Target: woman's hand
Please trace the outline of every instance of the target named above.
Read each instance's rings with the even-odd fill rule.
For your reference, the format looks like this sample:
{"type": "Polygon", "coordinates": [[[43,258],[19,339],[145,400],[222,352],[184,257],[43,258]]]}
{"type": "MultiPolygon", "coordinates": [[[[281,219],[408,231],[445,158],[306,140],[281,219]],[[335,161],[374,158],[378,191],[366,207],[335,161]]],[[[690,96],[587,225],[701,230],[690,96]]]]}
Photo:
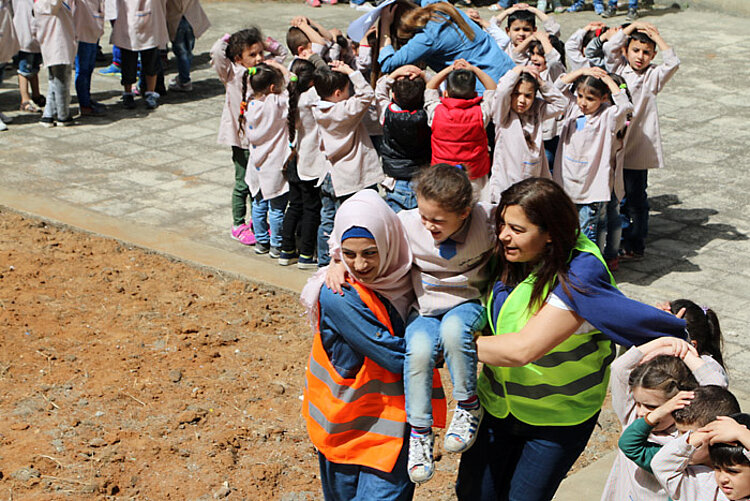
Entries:
{"type": "Polygon", "coordinates": [[[340,295],[343,295],[343,289],[346,284],[347,272],[345,265],[342,261],[331,261],[331,263],[326,271],[325,282],[326,287],[340,295]]]}

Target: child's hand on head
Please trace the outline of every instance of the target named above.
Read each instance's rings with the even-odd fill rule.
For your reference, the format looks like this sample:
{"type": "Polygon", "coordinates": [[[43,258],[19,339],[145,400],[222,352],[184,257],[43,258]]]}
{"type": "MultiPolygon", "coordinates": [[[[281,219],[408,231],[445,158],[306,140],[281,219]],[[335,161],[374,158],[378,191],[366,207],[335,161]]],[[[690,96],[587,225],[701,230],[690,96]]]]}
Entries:
{"type": "Polygon", "coordinates": [[[605,27],[607,25],[603,22],[599,21],[595,21],[588,24],[584,27],[584,30],[589,31],[595,31],[598,29],[605,27]]]}
{"type": "Polygon", "coordinates": [[[454,61],[453,65],[453,69],[470,69],[471,65],[464,59],[458,59],[454,61]]]}
{"type": "Polygon", "coordinates": [[[465,10],[467,16],[471,19],[471,20],[476,22],[481,21],[481,17],[479,13],[476,9],[472,8],[465,10]]]}
{"type": "Polygon", "coordinates": [[[594,66],[593,67],[585,68],[582,74],[591,76],[595,78],[601,79],[609,75],[604,69],[594,66]]]}
{"type": "Polygon", "coordinates": [[[695,448],[699,448],[705,445],[709,445],[709,435],[707,432],[703,432],[699,430],[691,431],[688,439],[688,443],[695,448]]]}
{"type": "Polygon", "coordinates": [[[293,27],[299,27],[303,24],[307,24],[307,19],[303,16],[294,16],[290,21],[290,25],[293,27]]]}
{"type": "Polygon", "coordinates": [[[640,362],[641,365],[659,355],[666,355],[678,357],[682,359],[689,353],[698,356],[697,349],[685,340],[673,337],[661,337],[640,346],[638,348],[644,355],[640,362]]]}
{"type": "Polygon", "coordinates": [[[666,402],[649,413],[645,417],[647,423],[653,426],[657,425],[666,418],[671,416],[672,412],[678,409],[681,409],[689,405],[694,397],[694,392],[690,391],[681,391],[666,402]]]}
{"type": "Polygon", "coordinates": [[[749,429],[728,416],[718,416],[716,420],[701,428],[698,431],[707,433],[710,444],[719,443],[732,443],[740,441],[742,436],[750,433],[749,429]]]}
{"type": "Polygon", "coordinates": [[[351,75],[355,71],[342,61],[337,60],[335,61],[330,61],[329,65],[333,71],[341,72],[347,75],[351,75]]]}
{"type": "Polygon", "coordinates": [[[331,28],[327,31],[329,31],[331,35],[335,38],[339,36],[343,36],[343,32],[340,30],[336,28],[331,28]]]}
{"type": "Polygon", "coordinates": [[[540,82],[541,85],[542,81],[539,70],[536,66],[530,65],[523,67],[523,71],[532,75],[540,82]]]}
{"type": "Polygon", "coordinates": [[[413,65],[405,65],[400,67],[390,74],[391,78],[395,80],[400,77],[405,77],[413,80],[424,76],[424,72],[417,66],[413,65]]]}
{"type": "Polygon", "coordinates": [[[547,41],[551,40],[549,38],[549,34],[544,30],[536,30],[532,36],[535,39],[541,42],[547,41]]]}

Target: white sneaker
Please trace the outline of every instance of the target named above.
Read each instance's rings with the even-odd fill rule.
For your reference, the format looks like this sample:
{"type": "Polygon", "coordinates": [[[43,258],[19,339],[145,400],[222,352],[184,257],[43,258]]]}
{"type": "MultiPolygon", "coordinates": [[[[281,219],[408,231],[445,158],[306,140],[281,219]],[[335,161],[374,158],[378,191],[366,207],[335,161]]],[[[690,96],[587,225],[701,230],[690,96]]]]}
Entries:
{"type": "Polygon", "coordinates": [[[455,408],[453,417],[450,425],[446,433],[444,447],[447,451],[457,453],[463,452],[469,449],[476,440],[478,428],[484,415],[484,411],[480,404],[478,409],[469,411],[458,406],[455,408]]]}
{"type": "Polygon", "coordinates": [[[193,90],[193,85],[191,80],[185,83],[180,82],[179,77],[175,75],[169,82],[168,90],[170,91],[185,92],[189,92],[193,90]]]}
{"type": "Polygon", "coordinates": [[[4,131],[8,130],[8,128],[4,121],[1,118],[0,121],[0,131],[4,131]]]}
{"type": "Polygon", "coordinates": [[[434,474],[435,468],[433,456],[434,434],[431,429],[428,434],[410,434],[409,445],[408,463],[407,468],[410,479],[413,483],[420,484],[426,482],[432,478],[434,474]]]}

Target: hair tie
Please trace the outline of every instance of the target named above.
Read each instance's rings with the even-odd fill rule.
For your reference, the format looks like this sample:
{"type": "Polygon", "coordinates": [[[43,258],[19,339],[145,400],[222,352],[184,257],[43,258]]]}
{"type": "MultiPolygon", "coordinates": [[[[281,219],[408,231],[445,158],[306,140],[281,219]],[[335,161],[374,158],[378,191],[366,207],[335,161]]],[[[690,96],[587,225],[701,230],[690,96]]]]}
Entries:
{"type": "Polygon", "coordinates": [[[705,306],[700,306],[701,310],[703,311],[704,315],[707,315],[707,311],[709,310],[709,307],[705,306]]]}
{"type": "Polygon", "coordinates": [[[620,89],[627,89],[627,84],[623,82],[619,86],[620,89]]]}
{"type": "Polygon", "coordinates": [[[253,66],[254,67],[249,67],[247,70],[249,75],[252,76],[256,74],[257,72],[257,68],[253,66]]]}
{"type": "Polygon", "coordinates": [[[292,82],[297,82],[298,80],[298,76],[296,74],[292,73],[290,73],[289,80],[292,82]]]}

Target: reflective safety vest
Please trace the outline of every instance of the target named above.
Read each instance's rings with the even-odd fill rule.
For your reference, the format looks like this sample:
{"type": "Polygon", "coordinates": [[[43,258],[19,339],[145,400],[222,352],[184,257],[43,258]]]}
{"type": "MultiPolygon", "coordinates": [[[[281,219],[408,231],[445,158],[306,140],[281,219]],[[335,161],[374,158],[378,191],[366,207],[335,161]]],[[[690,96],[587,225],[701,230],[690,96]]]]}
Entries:
{"type": "MultiPolygon", "coordinates": [[[[539,359],[522,367],[496,367],[485,364],[478,380],[478,393],[483,407],[494,416],[504,419],[509,413],[524,423],[540,426],[571,426],[584,422],[600,410],[606,394],[610,365],[615,357],[615,347],[613,342],[598,330],[572,335],[539,359]]],[[[493,335],[519,332],[538,309],[531,311],[530,298],[536,276],[532,273],[512,291],[502,306],[495,323],[491,317],[491,306],[487,307],[493,335]]],[[[606,266],[598,247],[581,233],[575,245],[574,250],[594,254],[606,266]]],[[[611,284],[616,287],[614,279],[608,270],[611,284]]],[[[544,289],[543,298],[547,295],[549,284],[544,289]]],[[[492,305],[492,293],[487,304],[492,305]]]]}
{"type": "MultiPolygon", "coordinates": [[[[328,460],[335,463],[360,465],[391,473],[402,449],[407,424],[403,378],[402,374],[388,371],[366,356],[355,378],[342,378],[331,363],[322,343],[319,326],[314,336],[312,350],[308,364],[303,400],[303,414],[306,419],[308,433],[313,443],[328,460]]],[[[393,330],[386,307],[373,291],[353,281],[349,281],[364,303],[393,336],[393,330]]],[[[435,416],[435,426],[445,427],[446,404],[439,374],[436,369],[433,373],[433,412],[435,416]]]]}

